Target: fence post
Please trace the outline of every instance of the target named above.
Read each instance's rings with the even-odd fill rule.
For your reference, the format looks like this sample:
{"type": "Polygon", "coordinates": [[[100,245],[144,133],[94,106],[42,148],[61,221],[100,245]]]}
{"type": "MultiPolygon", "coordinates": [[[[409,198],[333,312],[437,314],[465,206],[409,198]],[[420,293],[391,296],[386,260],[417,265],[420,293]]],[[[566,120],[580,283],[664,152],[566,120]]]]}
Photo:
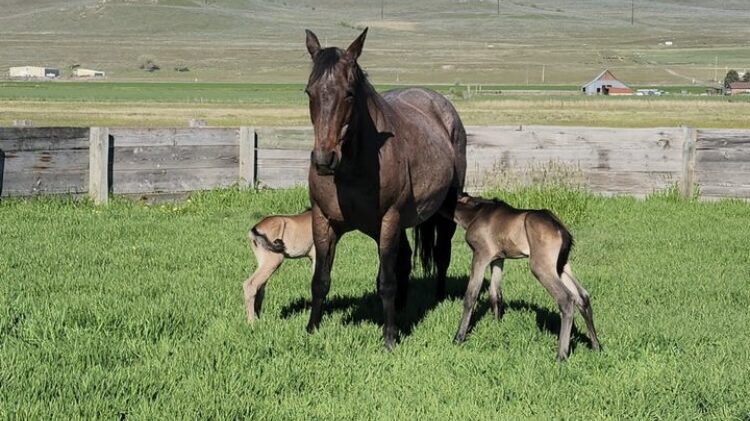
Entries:
{"type": "Polygon", "coordinates": [[[683,197],[688,199],[693,196],[695,189],[695,162],[696,154],[697,130],[683,125],[684,143],[683,141],[681,191],[683,197]]]}
{"type": "Polygon", "coordinates": [[[256,162],[257,158],[256,153],[256,133],[253,127],[240,127],[239,138],[239,183],[241,188],[253,188],[256,183],[256,162]]]}
{"type": "Polygon", "coordinates": [[[109,129],[101,127],[90,127],[89,152],[89,196],[95,204],[100,205],[107,204],[108,198],[108,174],[109,142],[109,129]]]}

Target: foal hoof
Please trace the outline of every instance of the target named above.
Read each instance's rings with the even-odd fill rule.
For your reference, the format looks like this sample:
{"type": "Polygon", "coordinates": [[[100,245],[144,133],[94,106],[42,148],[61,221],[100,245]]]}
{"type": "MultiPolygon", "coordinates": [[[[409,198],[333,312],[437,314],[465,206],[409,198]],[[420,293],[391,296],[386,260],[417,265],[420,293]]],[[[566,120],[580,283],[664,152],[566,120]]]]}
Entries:
{"type": "Polygon", "coordinates": [[[465,335],[456,334],[453,340],[456,345],[460,345],[464,343],[465,341],[465,335]]]}
{"type": "Polygon", "coordinates": [[[318,327],[317,325],[313,324],[308,324],[306,328],[307,333],[309,334],[313,334],[317,331],[318,327]]]}

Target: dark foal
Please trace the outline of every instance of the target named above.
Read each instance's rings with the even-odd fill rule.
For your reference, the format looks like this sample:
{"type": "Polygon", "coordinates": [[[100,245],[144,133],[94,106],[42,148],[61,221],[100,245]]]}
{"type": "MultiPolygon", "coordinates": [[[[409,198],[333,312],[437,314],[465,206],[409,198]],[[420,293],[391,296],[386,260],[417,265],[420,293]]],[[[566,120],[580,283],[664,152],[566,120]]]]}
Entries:
{"type": "Polygon", "coordinates": [[[489,291],[492,310],[496,318],[500,318],[502,302],[501,282],[504,259],[529,258],[530,270],[556,301],[561,311],[561,325],[559,335],[558,360],[564,360],[568,356],[575,305],[579,308],[585,321],[593,350],[599,350],[600,346],[594,325],[590,296],[574,276],[568,258],[574,242],[571,234],[558,218],[549,210],[524,210],[514,208],[503,201],[482,199],[464,195],[458,201],[454,215],[454,220],[466,230],[466,240],[473,252],[471,277],[465,294],[463,316],[454,340],[458,343],[464,342],[487,266],[493,266],[489,291]]]}
{"type": "Polygon", "coordinates": [[[452,212],[464,184],[466,165],[466,133],[457,112],[446,98],[428,89],[410,88],[377,93],[356,61],[362,52],[367,29],[345,50],[334,47],[322,48],[317,37],[308,30],[306,45],[314,64],[306,88],[315,137],[308,180],[312,210],[312,227],[316,258],[315,270],[312,281],[312,306],[307,331],[317,330],[321,320],[323,304],[331,286],[331,273],[337,242],[347,232],[358,229],[377,242],[380,263],[377,278],[377,289],[382,301],[385,321],[383,328],[385,345],[389,350],[396,342],[396,310],[405,303],[407,283],[411,269],[411,250],[404,230],[417,226],[421,234],[416,248],[422,250],[420,256],[432,260],[437,268],[438,294],[444,291],[445,274],[450,260],[451,238],[455,230],[452,212]]]}

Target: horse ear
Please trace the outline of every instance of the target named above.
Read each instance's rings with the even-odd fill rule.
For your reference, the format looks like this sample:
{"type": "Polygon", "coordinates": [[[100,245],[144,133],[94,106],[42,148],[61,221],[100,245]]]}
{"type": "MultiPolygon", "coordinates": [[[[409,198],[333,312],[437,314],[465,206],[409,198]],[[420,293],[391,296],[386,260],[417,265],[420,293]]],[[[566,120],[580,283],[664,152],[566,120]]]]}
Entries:
{"type": "Polygon", "coordinates": [[[310,30],[306,29],[306,46],[308,51],[313,59],[320,50],[320,44],[318,39],[316,35],[310,30]]]}
{"type": "Polygon", "coordinates": [[[368,28],[366,27],[362,33],[353,41],[346,51],[347,55],[353,60],[356,61],[361,54],[365,39],[367,34],[368,28]]]}

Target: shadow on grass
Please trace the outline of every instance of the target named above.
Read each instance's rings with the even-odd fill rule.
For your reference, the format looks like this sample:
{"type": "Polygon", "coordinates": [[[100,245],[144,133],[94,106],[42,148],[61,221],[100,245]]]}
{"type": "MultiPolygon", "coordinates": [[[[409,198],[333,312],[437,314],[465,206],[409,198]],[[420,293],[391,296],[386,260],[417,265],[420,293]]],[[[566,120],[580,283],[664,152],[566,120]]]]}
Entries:
{"type": "MultiPolygon", "coordinates": [[[[516,311],[527,311],[536,313],[536,322],[537,328],[541,331],[545,331],[555,336],[559,336],[561,324],[561,319],[560,314],[534,304],[519,300],[512,300],[504,304],[504,308],[516,311]]],[[[574,352],[578,343],[585,343],[590,350],[592,346],[588,336],[580,331],[574,322],[572,327],[571,334],[570,353],[574,352]]]]}
{"type": "MultiPolygon", "coordinates": [[[[409,336],[417,325],[423,320],[426,315],[440,303],[436,298],[436,287],[434,278],[414,277],[410,280],[407,302],[404,308],[398,312],[397,321],[402,337],[409,336]]],[[[384,321],[383,317],[382,302],[376,291],[372,291],[360,296],[334,296],[326,300],[324,307],[324,315],[345,311],[349,313],[341,320],[345,324],[358,324],[364,322],[382,325],[384,321]]],[[[446,284],[446,299],[451,300],[458,298],[462,298],[468,281],[468,277],[448,277],[446,284]]],[[[288,318],[311,309],[311,299],[300,297],[280,309],[282,318],[288,318]]]]}
{"type": "MultiPolygon", "coordinates": [[[[414,329],[439,302],[435,296],[436,286],[433,278],[416,277],[410,280],[407,305],[399,312],[397,320],[402,338],[410,335],[414,329]]],[[[327,300],[324,306],[324,314],[328,315],[338,312],[349,312],[342,320],[342,324],[353,325],[365,322],[380,325],[384,323],[381,299],[374,290],[361,296],[335,296],[327,300]]],[[[504,304],[501,320],[507,310],[535,312],[537,329],[559,337],[561,321],[559,313],[522,300],[512,300],[504,304]]],[[[469,277],[461,277],[448,277],[446,285],[446,299],[451,300],[458,299],[462,301],[469,277]]],[[[282,318],[288,318],[310,310],[311,300],[301,297],[281,308],[282,318]]],[[[474,312],[468,332],[469,335],[477,322],[485,317],[490,310],[489,299],[480,299],[474,312]]],[[[571,334],[571,352],[575,351],[576,345],[580,342],[591,348],[591,344],[587,336],[574,325],[571,334]]],[[[455,318],[456,328],[460,320],[461,314],[457,313],[455,318]]],[[[487,288],[486,281],[482,288],[487,288]]]]}

